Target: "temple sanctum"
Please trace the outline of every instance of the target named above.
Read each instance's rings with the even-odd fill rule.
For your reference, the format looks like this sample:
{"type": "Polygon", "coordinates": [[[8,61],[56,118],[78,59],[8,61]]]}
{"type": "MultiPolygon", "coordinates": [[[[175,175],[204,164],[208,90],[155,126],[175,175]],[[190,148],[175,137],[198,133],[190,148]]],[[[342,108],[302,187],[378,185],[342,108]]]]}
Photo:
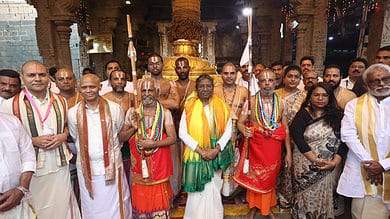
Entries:
{"type": "Polygon", "coordinates": [[[103,78],[104,63],[113,58],[118,59],[123,65],[126,71],[131,72],[127,54],[128,36],[127,38],[126,13],[131,16],[135,45],[137,52],[137,70],[140,77],[145,71],[145,59],[150,52],[160,53],[165,59],[164,76],[175,77],[172,57],[185,55],[191,58],[192,74],[213,73],[226,62],[238,63],[247,40],[248,29],[247,20],[242,14],[242,8],[249,6],[253,8],[253,64],[261,63],[268,66],[275,61],[295,63],[302,57],[309,55],[315,58],[315,69],[321,73],[325,63],[338,61],[340,66],[345,67],[350,59],[357,56],[366,57],[371,63],[374,58],[375,52],[379,47],[390,44],[389,20],[390,16],[389,1],[382,0],[370,1],[343,1],[303,0],[261,1],[239,0],[171,0],[153,0],[135,1],[113,0],[104,1],[84,0],[64,0],[60,1],[50,0],[2,0],[0,12],[0,55],[2,68],[19,68],[22,63],[29,59],[41,60],[48,67],[72,67],[77,75],[87,66],[103,78]]]}

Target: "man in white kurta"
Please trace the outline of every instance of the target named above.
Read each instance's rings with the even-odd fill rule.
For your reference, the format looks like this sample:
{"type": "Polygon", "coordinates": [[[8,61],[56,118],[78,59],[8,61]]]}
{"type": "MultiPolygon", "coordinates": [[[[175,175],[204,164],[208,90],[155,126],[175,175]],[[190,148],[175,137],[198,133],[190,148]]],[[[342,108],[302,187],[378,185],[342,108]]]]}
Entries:
{"type": "Polygon", "coordinates": [[[390,78],[390,67],[382,64],[375,64],[368,68],[363,74],[363,79],[368,89],[368,93],[354,99],[347,103],[344,113],[341,130],[341,138],[347,145],[349,149],[344,169],[340,178],[337,190],[338,193],[353,198],[351,210],[353,218],[379,218],[388,219],[390,212],[390,190],[385,190],[390,188],[389,176],[390,166],[390,78]]]}
{"type": "Polygon", "coordinates": [[[84,99],[69,110],[68,121],[70,133],[75,142],[78,156],[76,162],[80,187],[80,195],[83,218],[87,219],[89,218],[118,219],[131,218],[131,203],[129,189],[123,170],[122,156],[120,151],[122,144],[118,139],[118,134],[122,127],[124,118],[124,114],[122,108],[116,103],[106,100],[99,96],[100,84],[97,75],[87,74],[80,79],[80,92],[84,99]]]}
{"type": "Polygon", "coordinates": [[[37,61],[28,61],[22,67],[22,77],[25,87],[19,94],[3,102],[0,107],[0,111],[6,113],[13,114],[18,117],[27,132],[30,136],[35,150],[37,162],[36,170],[31,180],[30,189],[32,197],[31,203],[37,214],[38,218],[43,219],[49,219],[56,218],[61,219],[80,218],[80,212],[71,186],[68,161],[71,157],[71,153],[66,146],[66,140],[69,132],[66,126],[66,120],[65,116],[67,111],[66,101],[61,97],[48,91],[49,78],[47,70],[44,65],[37,61]]]}
{"type": "Polygon", "coordinates": [[[32,175],[35,170],[36,164],[34,151],[30,136],[26,132],[18,119],[12,115],[0,113],[0,193],[0,218],[7,219],[30,219],[35,218],[33,210],[29,205],[29,193],[28,191],[32,175]]]}

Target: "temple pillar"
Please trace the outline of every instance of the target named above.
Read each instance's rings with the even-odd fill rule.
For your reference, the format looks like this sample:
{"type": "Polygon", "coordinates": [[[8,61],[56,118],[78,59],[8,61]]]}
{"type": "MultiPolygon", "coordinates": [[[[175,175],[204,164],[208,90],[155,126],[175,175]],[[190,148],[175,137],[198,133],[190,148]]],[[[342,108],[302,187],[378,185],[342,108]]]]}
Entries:
{"type": "Polygon", "coordinates": [[[59,1],[51,0],[31,0],[26,2],[32,5],[36,8],[38,15],[36,19],[36,30],[37,42],[40,54],[42,56],[44,65],[48,67],[57,67],[64,68],[64,67],[72,69],[72,65],[70,51],[70,47],[69,43],[71,30],[70,25],[75,22],[74,17],[74,13],[79,4],[79,0],[63,0],[59,1]]]}
{"type": "Polygon", "coordinates": [[[375,61],[376,51],[381,47],[390,45],[390,0],[378,0],[378,7],[372,17],[369,29],[368,41],[367,56],[369,63],[374,63],[375,61]]]}
{"type": "Polygon", "coordinates": [[[215,22],[206,22],[204,23],[202,22],[203,25],[205,25],[205,37],[202,37],[206,40],[205,41],[203,44],[203,49],[204,53],[203,54],[203,58],[207,59],[209,63],[213,64],[214,66],[215,62],[215,47],[216,31],[216,27],[217,23],[215,22]]]}
{"type": "Polygon", "coordinates": [[[170,47],[170,44],[168,40],[167,31],[167,27],[170,26],[170,23],[166,22],[157,22],[158,31],[160,39],[160,55],[163,57],[167,57],[172,56],[172,49],[168,48],[170,47]]]}
{"type": "Polygon", "coordinates": [[[294,0],[296,1],[291,1],[293,5],[297,5],[295,8],[296,15],[296,19],[299,23],[297,29],[296,64],[299,64],[300,59],[304,56],[314,56],[315,61],[314,69],[320,76],[323,70],[326,53],[327,33],[327,25],[324,25],[324,21],[327,21],[327,13],[328,1],[318,0],[294,0]]]}

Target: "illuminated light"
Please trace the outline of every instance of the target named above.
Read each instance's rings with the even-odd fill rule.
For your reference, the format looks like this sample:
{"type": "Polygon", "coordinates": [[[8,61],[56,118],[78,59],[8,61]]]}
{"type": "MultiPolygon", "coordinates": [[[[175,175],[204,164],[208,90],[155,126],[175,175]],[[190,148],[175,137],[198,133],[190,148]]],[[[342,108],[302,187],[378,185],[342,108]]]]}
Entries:
{"type": "Polygon", "coordinates": [[[332,36],[328,37],[328,41],[329,39],[330,41],[334,39],[334,38],[335,37],[332,36]]]}
{"type": "Polygon", "coordinates": [[[358,27],[361,25],[358,23],[356,23],[355,26],[358,27]]]}
{"type": "Polygon", "coordinates": [[[240,29],[239,25],[236,25],[235,27],[236,29],[240,29]]]}
{"type": "Polygon", "coordinates": [[[252,8],[244,8],[243,11],[243,15],[246,16],[251,16],[252,14],[252,8]]]}
{"type": "Polygon", "coordinates": [[[130,5],[131,3],[131,1],[125,1],[126,6],[127,5],[130,5]]]}

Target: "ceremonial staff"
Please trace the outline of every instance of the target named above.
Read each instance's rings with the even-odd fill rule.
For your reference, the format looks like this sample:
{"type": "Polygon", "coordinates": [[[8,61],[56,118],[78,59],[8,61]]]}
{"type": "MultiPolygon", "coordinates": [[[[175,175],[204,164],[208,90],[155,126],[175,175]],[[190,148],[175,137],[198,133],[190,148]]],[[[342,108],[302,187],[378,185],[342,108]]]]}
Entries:
{"type": "MultiPolygon", "coordinates": [[[[251,94],[251,87],[253,70],[252,55],[252,9],[250,8],[245,8],[243,12],[248,18],[248,39],[246,47],[248,55],[249,60],[248,69],[249,76],[248,91],[248,110],[246,124],[247,127],[250,127],[251,106],[251,100],[250,102],[251,94]]],[[[249,137],[245,137],[244,147],[245,149],[245,158],[244,162],[243,173],[246,174],[249,172],[249,137]]],[[[245,50],[244,48],[244,52],[245,54],[245,50]]]]}
{"type": "MultiPolygon", "coordinates": [[[[128,58],[130,59],[131,63],[132,75],[134,91],[134,105],[136,110],[138,110],[139,105],[137,96],[138,86],[136,68],[136,61],[137,57],[136,52],[134,45],[131,26],[130,15],[126,15],[127,21],[128,39],[129,43],[128,48],[128,58]]],[[[144,154],[144,149],[140,148],[141,157],[142,173],[143,178],[145,179],[149,177],[148,169],[144,154]]],[[[141,127],[140,123],[140,119],[138,117],[137,122],[137,132],[138,138],[136,138],[136,145],[138,145],[139,138],[143,137],[142,136],[142,130],[139,128],[141,127]]]]}

